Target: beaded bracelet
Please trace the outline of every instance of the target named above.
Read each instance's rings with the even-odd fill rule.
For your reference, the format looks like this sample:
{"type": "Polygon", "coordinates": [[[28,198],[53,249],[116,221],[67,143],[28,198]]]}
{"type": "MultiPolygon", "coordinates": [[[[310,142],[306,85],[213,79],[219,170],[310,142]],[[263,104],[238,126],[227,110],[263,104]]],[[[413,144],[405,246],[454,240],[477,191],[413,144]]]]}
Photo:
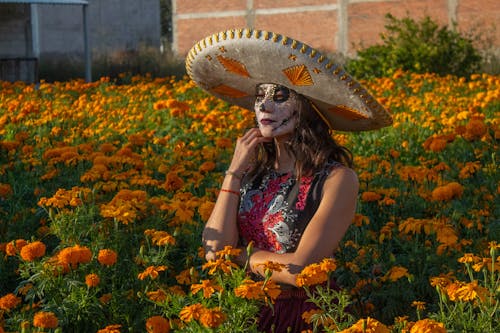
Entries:
{"type": "Polygon", "coordinates": [[[220,192],[225,192],[233,194],[239,197],[240,195],[241,194],[237,191],[232,190],[228,189],[220,189],[220,192]]]}
{"type": "Polygon", "coordinates": [[[225,175],[231,175],[238,179],[239,180],[243,179],[242,178],[242,175],[238,174],[235,172],[228,170],[225,173],[225,175]]]}

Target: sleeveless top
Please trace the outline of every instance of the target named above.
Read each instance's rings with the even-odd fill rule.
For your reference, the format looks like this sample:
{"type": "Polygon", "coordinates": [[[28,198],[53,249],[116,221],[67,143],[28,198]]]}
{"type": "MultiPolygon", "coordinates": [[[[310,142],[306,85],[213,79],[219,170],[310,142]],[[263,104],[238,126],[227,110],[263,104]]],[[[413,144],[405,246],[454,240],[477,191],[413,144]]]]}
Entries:
{"type": "Polygon", "coordinates": [[[336,161],[325,165],[322,170],[310,176],[302,177],[299,184],[291,172],[285,173],[279,173],[272,169],[267,169],[250,179],[244,181],[240,190],[241,196],[238,214],[238,224],[240,241],[245,247],[251,240],[257,248],[277,253],[294,252],[306,227],[318,208],[321,199],[324,182],[333,169],[342,165],[336,161]]]}

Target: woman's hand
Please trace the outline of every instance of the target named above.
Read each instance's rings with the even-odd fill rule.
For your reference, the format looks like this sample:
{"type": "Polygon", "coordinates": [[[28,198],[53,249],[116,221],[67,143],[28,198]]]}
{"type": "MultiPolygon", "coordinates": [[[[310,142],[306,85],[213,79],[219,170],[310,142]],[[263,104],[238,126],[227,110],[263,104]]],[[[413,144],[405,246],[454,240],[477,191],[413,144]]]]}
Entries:
{"type": "Polygon", "coordinates": [[[261,143],[266,142],[270,142],[274,139],[270,138],[263,137],[259,129],[257,128],[252,128],[245,133],[242,137],[238,138],[233,156],[232,161],[229,167],[229,170],[240,175],[247,171],[253,158],[255,157],[257,147],[261,143]]]}

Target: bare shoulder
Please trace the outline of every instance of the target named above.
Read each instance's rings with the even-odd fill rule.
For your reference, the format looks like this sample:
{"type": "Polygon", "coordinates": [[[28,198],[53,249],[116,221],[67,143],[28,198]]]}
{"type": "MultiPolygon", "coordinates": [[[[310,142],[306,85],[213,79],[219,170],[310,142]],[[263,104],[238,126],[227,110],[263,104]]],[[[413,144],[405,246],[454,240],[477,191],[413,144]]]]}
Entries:
{"type": "Polygon", "coordinates": [[[359,186],[359,181],[356,172],[352,169],[348,167],[344,166],[338,166],[333,168],[327,178],[325,182],[325,187],[329,188],[333,186],[336,187],[340,186],[342,187],[346,186],[355,188],[357,190],[359,186]]]}

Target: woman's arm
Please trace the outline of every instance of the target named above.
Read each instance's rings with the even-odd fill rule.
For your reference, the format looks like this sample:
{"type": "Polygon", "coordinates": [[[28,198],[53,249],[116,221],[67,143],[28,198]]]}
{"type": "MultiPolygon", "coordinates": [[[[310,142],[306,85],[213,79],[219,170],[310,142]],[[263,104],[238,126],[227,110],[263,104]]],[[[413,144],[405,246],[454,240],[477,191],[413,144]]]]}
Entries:
{"type": "MultiPolygon", "coordinates": [[[[296,285],[296,277],[305,266],[318,262],[325,258],[330,257],[337,248],[340,242],[354,218],[359,185],[356,174],[350,169],[342,167],[334,170],[325,181],[322,198],[318,208],[305,230],[295,252],[291,253],[279,254],[255,248],[250,257],[249,265],[253,272],[264,275],[264,268],[260,264],[271,261],[283,264],[287,267],[280,272],[273,272],[272,278],[275,282],[296,285]]],[[[247,260],[246,255],[242,250],[242,256],[237,260],[241,263],[247,260]]]]}
{"type": "Polygon", "coordinates": [[[241,185],[241,176],[247,169],[249,165],[258,145],[263,142],[267,142],[271,139],[263,138],[258,128],[253,128],[248,131],[240,138],[237,141],[232,161],[229,168],[232,174],[227,174],[224,180],[213,210],[205,226],[202,237],[203,245],[204,246],[207,260],[213,260],[217,251],[222,250],[226,246],[236,247],[238,240],[237,217],[239,202],[239,192],[241,185]]]}

